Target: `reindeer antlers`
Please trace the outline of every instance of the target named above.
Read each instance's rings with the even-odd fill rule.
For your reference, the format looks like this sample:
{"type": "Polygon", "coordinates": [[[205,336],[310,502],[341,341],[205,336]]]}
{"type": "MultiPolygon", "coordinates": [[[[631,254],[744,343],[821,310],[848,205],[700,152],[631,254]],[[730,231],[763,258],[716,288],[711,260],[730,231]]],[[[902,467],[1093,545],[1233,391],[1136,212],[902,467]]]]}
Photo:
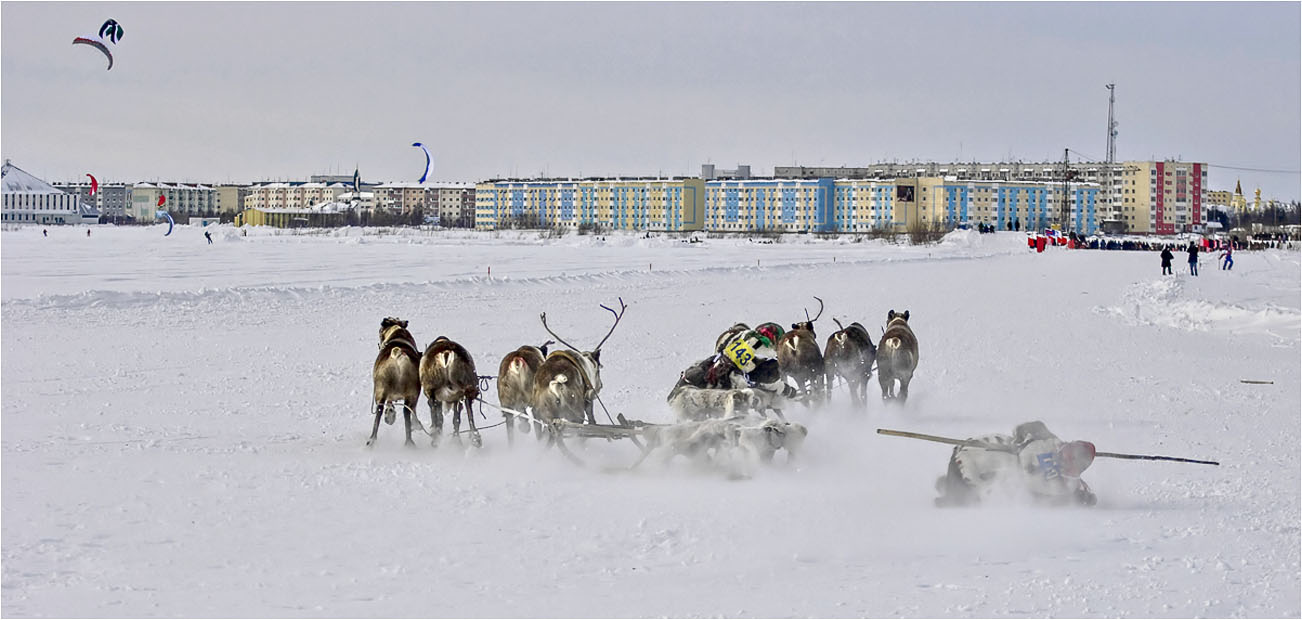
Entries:
{"type": "Polygon", "coordinates": [[[824,308],[823,300],[816,296],[814,298],[819,302],[820,306],[817,314],[814,318],[810,319],[808,314],[807,307],[805,310],[806,317],[808,322],[812,322],[816,321],[820,317],[823,312],[824,308]]]}
{"type": "MultiPolygon", "coordinates": [[[[617,312],[613,309],[603,304],[599,306],[615,315],[615,321],[610,330],[592,351],[599,351],[604,342],[610,337],[621,319],[627,307],[620,296],[619,298],[620,310],[617,312]]],[[[546,322],[546,317],[545,312],[540,314],[540,318],[546,331],[559,342],[570,349],[576,351],[581,350],[565,341],[558,335],[550,329],[546,322]]]]}
{"type": "Polygon", "coordinates": [[[570,349],[576,351],[580,350],[566,342],[553,332],[547,324],[546,319],[545,312],[540,313],[540,318],[546,331],[558,341],[570,349]]]}
{"type": "Polygon", "coordinates": [[[610,330],[594,349],[594,351],[598,351],[607,339],[612,335],[627,307],[625,303],[622,301],[622,297],[619,297],[620,310],[617,312],[611,308],[603,304],[600,306],[615,315],[615,321],[610,330]]]}
{"type": "Polygon", "coordinates": [[[839,331],[844,331],[845,328],[842,325],[838,319],[832,318],[834,319],[832,319],[837,326],[839,331]]]}

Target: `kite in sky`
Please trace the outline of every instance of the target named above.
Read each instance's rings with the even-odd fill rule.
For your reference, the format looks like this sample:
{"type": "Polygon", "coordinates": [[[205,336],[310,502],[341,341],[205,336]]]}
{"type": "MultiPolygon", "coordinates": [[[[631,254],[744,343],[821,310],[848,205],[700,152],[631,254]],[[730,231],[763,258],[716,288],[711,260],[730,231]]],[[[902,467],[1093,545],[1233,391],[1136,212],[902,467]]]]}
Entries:
{"type": "Polygon", "coordinates": [[[89,196],[93,196],[96,192],[98,188],[98,183],[95,177],[92,174],[88,173],[86,174],[90,179],[91,186],[90,189],[89,196]]]}
{"type": "Polygon", "coordinates": [[[122,38],[124,30],[114,19],[109,19],[103,23],[99,30],[99,36],[96,38],[82,37],[76,37],[72,44],[81,44],[90,46],[96,48],[105,55],[108,61],[108,65],[107,70],[111,70],[114,63],[113,56],[108,46],[105,42],[105,39],[115,44],[122,38]]]}

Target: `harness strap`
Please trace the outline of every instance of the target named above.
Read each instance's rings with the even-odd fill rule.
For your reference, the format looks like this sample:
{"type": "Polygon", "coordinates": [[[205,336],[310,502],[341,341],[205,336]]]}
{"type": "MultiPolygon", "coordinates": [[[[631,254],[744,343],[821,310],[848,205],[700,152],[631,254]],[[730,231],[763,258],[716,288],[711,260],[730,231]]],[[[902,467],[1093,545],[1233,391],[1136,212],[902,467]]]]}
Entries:
{"type": "Polygon", "coordinates": [[[409,333],[405,334],[398,334],[399,331],[406,332],[405,328],[398,325],[394,325],[386,329],[383,337],[379,346],[382,349],[391,344],[396,344],[405,345],[418,352],[419,350],[411,338],[409,333]]]}
{"type": "Polygon", "coordinates": [[[579,370],[579,374],[584,384],[585,393],[594,391],[595,382],[589,374],[587,369],[588,365],[579,353],[568,350],[557,350],[552,354],[563,358],[572,364],[579,370]]]}

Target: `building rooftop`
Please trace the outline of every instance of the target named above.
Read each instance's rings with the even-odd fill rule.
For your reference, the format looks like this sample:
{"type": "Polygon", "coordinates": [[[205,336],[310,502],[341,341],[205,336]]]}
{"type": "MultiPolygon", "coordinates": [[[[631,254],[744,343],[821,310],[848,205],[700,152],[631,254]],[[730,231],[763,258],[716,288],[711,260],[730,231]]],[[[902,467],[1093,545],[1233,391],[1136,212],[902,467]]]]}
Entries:
{"type": "Polygon", "coordinates": [[[24,193],[41,194],[60,193],[64,192],[24,171],[6,160],[0,171],[4,193],[24,193]]]}

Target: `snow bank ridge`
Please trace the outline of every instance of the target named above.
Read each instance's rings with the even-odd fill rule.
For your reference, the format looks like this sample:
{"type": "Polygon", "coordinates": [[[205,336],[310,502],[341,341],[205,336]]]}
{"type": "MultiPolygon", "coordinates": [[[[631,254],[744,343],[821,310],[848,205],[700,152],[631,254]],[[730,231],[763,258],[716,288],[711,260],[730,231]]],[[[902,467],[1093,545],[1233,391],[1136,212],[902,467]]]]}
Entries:
{"type": "Polygon", "coordinates": [[[1124,293],[1121,307],[1094,307],[1095,312],[1117,317],[1131,325],[1160,326],[1202,332],[1221,331],[1236,334],[1259,334],[1272,336],[1282,344],[1297,345],[1302,339],[1302,315],[1297,310],[1267,303],[1255,307],[1191,298],[1181,278],[1166,277],[1158,280],[1135,283],[1124,293]]]}

